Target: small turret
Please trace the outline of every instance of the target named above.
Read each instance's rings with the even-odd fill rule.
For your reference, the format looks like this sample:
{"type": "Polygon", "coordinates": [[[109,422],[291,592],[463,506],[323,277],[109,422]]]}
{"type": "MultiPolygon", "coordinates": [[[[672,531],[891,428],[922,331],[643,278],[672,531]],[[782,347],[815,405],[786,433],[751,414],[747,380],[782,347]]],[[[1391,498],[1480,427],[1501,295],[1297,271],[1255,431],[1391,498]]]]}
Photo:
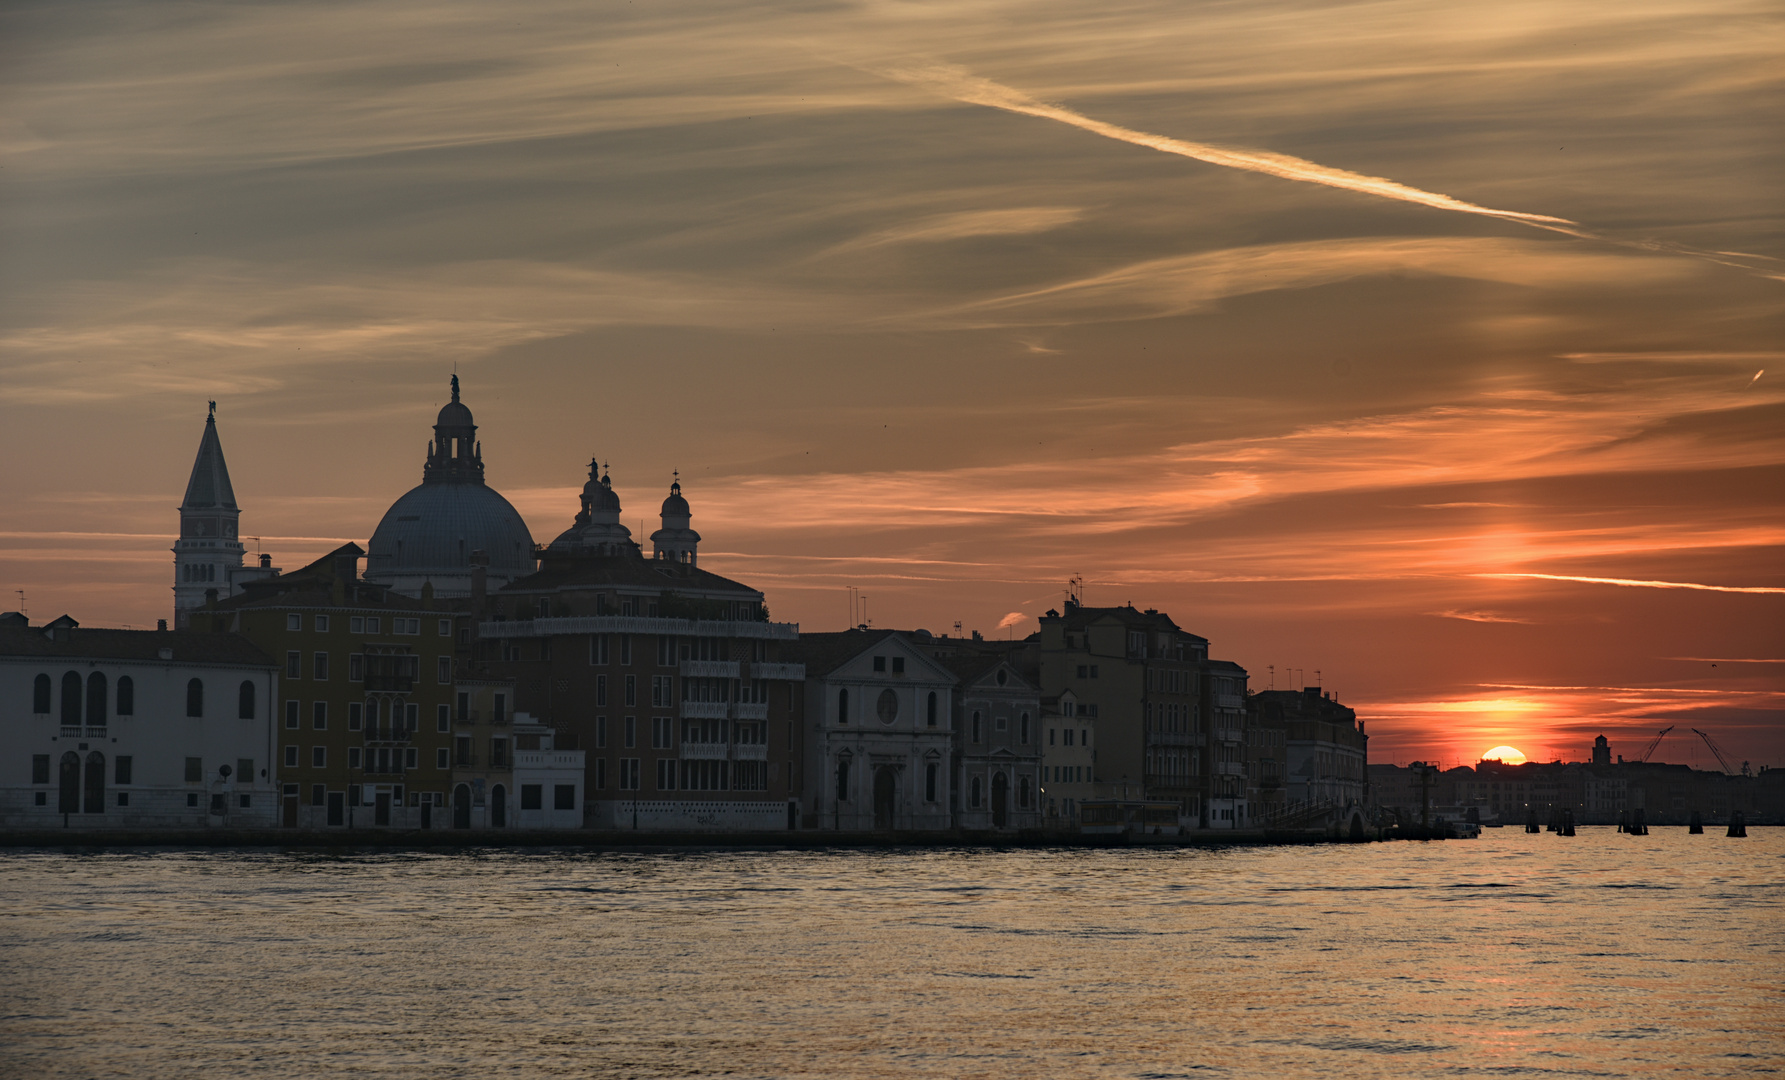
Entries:
{"type": "Polygon", "coordinates": [[[682,494],[678,473],[674,473],[669,495],[664,501],[661,508],[662,527],[651,535],[655,559],[674,562],[692,566],[697,564],[697,547],[700,539],[699,534],[690,528],[691,514],[689,504],[682,494]]]}

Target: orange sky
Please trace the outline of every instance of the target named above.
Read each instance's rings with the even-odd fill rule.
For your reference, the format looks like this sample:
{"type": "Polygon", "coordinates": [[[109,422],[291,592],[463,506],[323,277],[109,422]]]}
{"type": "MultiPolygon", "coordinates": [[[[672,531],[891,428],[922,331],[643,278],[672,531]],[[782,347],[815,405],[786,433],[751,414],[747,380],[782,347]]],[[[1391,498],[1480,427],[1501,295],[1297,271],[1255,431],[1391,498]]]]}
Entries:
{"type": "Polygon", "coordinates": [[[456,366],[482,428],[489,475],[545,541],[568,524],[589,455],[609,460],[629,518],[648,518],[679,467],[710,567],[765,588],[776,617],[834,630],[859,586],[876,624],[1023,634],[1081,573],[1091,602],[1159,606],[1267,685],[1321,679],[1369,720],[1376,760],[1467,759],[1500,742],[1539,758],[1578,758],[1601,731],[1631,755],[1661,726],[1679,725],[1656,756],[1713,765],[1690,726],[1706,729],[1738,760],[1785,765],[1785,371],[1776,9],[1760,3],[1246,4],[657,4],[102,5],[102,18],[48,6],[0,13],[0,448],[10,459],[0,564],[34,615],[147,626],[167,612],[173,515],[212,398],[249,532],[287,568],[369,530],[419,474],[430,422],[456,366]]]}

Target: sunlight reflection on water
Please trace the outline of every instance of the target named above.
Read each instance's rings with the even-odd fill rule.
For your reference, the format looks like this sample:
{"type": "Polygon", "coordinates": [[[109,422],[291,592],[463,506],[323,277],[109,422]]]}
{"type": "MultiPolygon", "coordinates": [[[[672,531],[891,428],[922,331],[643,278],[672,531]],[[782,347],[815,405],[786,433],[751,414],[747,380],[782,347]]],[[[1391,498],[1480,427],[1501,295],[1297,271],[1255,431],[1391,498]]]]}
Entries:
{"type": "Polygon", "coordinates": [[[239,1076],[983,1076],[1238,1077],[1746,1075],[1785,1068],[1780,1036],[1785,830],[1753,828],[1747,841],[1660,828],[1644,839],[1593,828],[1572,839],[1505,829],[1471,842],[1223,850],[917,851],[598,853],[535,850],[353,855],[263,851],[8,852],[0,856],[0,942],[6,955],[0,1072],[20,1076],[234,1077],[239,1076]]]}

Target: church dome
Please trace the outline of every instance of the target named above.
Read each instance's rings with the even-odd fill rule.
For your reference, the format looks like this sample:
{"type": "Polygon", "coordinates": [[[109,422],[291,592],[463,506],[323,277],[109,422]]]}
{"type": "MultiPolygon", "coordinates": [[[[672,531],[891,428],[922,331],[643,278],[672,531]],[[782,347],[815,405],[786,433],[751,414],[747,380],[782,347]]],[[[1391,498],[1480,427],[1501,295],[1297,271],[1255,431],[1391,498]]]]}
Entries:
{"type": "Polygon", "coordinates": [[[687,500],[682,496],[679,481],[672,484],[670,494],[664,501],[661,508],[660,515],[665,518],[691,518],[691,510],[687,500]]]}
{"type": "Polygon", "coordinates": [[[458,400],[456,396],[447,404],[440,409],[435,426],[441,428],[475,428],[473,415],[467,406],[458,400]]]}
{"type": "Polygon", "coordinates": [[[471,552],[488,552],[490,577],[508,579],[533,572],[533,539],[522,517],[500,493],[481,483],[422,483],[399,498],[385,514],[368,544],[366,576],[374,580],[425,577],[447,579],[469,575],[471,552]]]}

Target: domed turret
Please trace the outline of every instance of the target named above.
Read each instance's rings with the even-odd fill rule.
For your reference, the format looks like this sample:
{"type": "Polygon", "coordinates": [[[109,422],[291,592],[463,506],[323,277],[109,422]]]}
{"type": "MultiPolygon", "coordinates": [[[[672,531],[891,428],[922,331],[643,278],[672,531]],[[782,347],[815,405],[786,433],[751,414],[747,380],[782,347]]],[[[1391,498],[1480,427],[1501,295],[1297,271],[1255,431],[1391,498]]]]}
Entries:
{"type": "Polygon", "coordinates": [[[554,540],[547,550],[575,554],[620,555],[636,550],[629,530],[620,523],[621,505],[618,496],[612,489],[611,477],[604,474],[598,460],[591,459],[588,478],[581,495],[581,509],[571,527],[554,540]]]}
{"type": "Polygon", "coordinates": [[[677,473],[672,483],[669,496],[664,500],[661,509],[662,528],[652,534],[655,559],[695,565],[697,561],[697,547],[700,537],[690,526],[691,514],[689,504],[682,494],[677,473]]]}
{"type": "Polygon", "coordinates": [[[488,553],[488,580],[492,589],[534,571],[533,538],[519,514],[505,498],[486,484],[472,411],[459,400],[459,380],[453,375],[451,401],[439,411],[422,481],[389,508],[367,545],[366,577],[408,596],[420,596],[423,584],[432,583],[435,596],[456,597],[471,595],[471,557],[474,552],[488,553]]]}

